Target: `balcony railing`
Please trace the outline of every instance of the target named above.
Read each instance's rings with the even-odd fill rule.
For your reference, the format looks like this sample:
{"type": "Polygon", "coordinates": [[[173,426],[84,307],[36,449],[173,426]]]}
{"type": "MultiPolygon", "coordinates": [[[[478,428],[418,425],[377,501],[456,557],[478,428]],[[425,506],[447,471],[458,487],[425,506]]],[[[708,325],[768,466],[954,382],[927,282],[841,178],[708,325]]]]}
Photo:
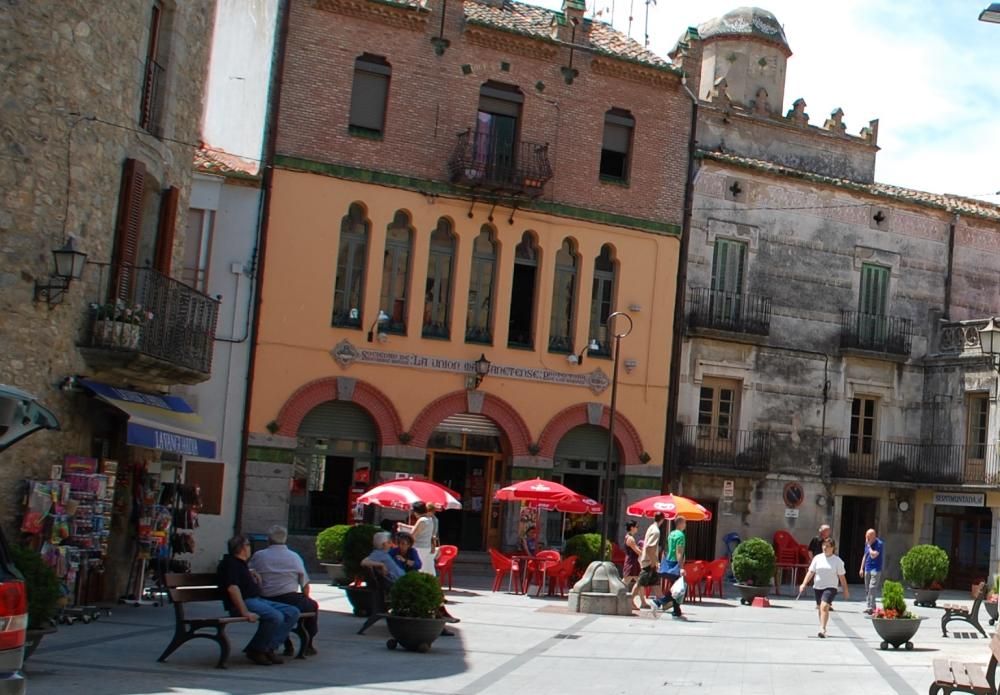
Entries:
{"type": "Polygon", "coordinates": [[[489,132],[474,132],[470,129],[460,134],[449,163],[450,178],[453,183],[487,190],[494,193],[535,196],[540,195],[545,184],[554,176],[548,158],[548,145],[522,141],[517,143],[505,142],[489,132]]]}
{"type": "Polygon", "coordinates": [[[841,339],[840,343],[841,349],[854,349],[900,355],[909,355],[911,349],[912,333],[912,322],[908,319],[850,311],[842,311],[841,339]]]}
{"type": "Polygon", "coordinates": [[[946,322],[940,323],[935,353],[942,355],[970,356],[979,358],[984,357],[981,348],[979,331],[987,325],[989,319],[980,319],[966,321],[946,322]]]}
{"type": "Polygon", "coordinates": [[[997,484],[1000,480],[1000,454],[996,445],[949,445],[918,443],[903,443],[860,439],[840,438],[829,441],[828,446],[832,477],[876,481],[939,484],[997,484]]]}
{"type": "Polygon", "coordinates": [[[162,82],[164,75],[164,68],[155,61],[148,58],[144,68],[144,78],[140,111],[140,126],[147,131],[155,132],[160,123],[160,110],[162,106],[162,82]]]}
{"type": "Polygon", "coordinates": [[[148,267],[102,265],[98,297],[110,297],[107,301],[91,303],[86,331],[80,344],[104,367],[128,368],[138,355],[153,359],[132,368],[150,374],[172,374],[177,383],[194,383],[205,380],[211,372],[215,333],[219,306],[218,301],[176,280],[148,267]]]}
{"type": "Polygon", "coordinates": [[[739,430],[709,426],[682,426],[679,438],[678,455],[679,465],[686,468],[724,469],[761,472],[768,469],[772,440],[769,432],[757,430],[739,430]]]}
{"type": "Polygon", "coordinates": [[[687,315],[689,328],[705,328],[732,332],[765,336],[769,334],[771,313],[771,298],[751,293],[734,293],[704,288],[694,288],[688,293],[687,304],[687,315]]]}

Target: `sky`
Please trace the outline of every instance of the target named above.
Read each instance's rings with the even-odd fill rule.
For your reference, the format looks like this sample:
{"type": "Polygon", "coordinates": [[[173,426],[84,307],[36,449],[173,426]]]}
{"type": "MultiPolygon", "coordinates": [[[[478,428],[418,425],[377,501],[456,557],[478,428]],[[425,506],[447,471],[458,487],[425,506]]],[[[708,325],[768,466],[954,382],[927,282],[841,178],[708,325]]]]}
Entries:
{"type": "MultiPolygon", "coordinates": [[[[788,61],[783,113],[800,97],[806,101],[811,124],[819,126],[837,106],[843,109],[848,132],[854,136],[873,119],[879,119],[879,147],[875,176],[878,182],[938,193],[952,193],[1000,203],[1000,87],[997,58],[1000,53],[1000,25],[977,21],[990,0],[839,0],[835,3],[816,0],[767,0],[756,6],[771,11],[783,26],[793,54],[788,61]]],[[[695,2],[660,0],[649,8],[650,49],[665,57],[688,26],[695,26],[742,5],[738,0],[699,0],[695,2]]],[[[631,38],[644,41],[645,0],[587,0],[589,13],[604,9],[600,19],[608,19],[614,6],[614,28],[627,32],[631,4],[631,38]]],[[[528,0],[558,10],[561,0],[528,0]]]]}

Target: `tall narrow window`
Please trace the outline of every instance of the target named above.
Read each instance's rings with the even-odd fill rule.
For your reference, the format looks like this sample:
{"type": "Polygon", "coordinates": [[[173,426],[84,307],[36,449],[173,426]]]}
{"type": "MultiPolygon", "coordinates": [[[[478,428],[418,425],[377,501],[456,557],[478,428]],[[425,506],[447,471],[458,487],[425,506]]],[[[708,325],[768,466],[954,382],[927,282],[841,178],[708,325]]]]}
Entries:
{"type": "Polygon", "coordinates": [[[620,109],[614,108],[605,113],[603,137],[600,164],[600,177],[616,181],[627,182],[629,177],[630,152],[635,121],[630,112],[620,109]]]}
{"type": "Polygon", "coordinates": [[[407,307],[407,297],[409,282],[410,251],[412,242],[413,232],[408,214],[402,211],[397,211],[392,222],[387,229],[386,245],[384,258],[382,284],[380,298],[380,309],[388,315],[389,319],[383,326],[384,332],[406,335],[407,307]]]}
{"type": "Polygon", "coordinates": [[[383,57],[366,53],[355,60],[355,66],[350,106],[349,129],[357,134],[379,136],[384,132],[391,67],[383,57]]]}
{"type": "Polygon", "coordinates": [[[162,3],[157,1],[152,4],[144,67],[139,120],[140,127],[157,135],[160,124],[160,111],[162,107],[165,71],[165,50],[163,33],[164,13],[162,3]]]}
{"type": "Polygon", "coordinates": [[[578,264],[578,256],[573,240],[566,238],[556,255],[556,266],[553,293],[552,313],[550,325],[549,352],[566,353],[573,352],[573,321],[575,313],[576,283],[578,264]]]}
{"type": "Polygon", "coordinates": [[[849,470],[852,474],[863,476],[874,471],[875,462],[877,415],[877,399],[868,397],[855,397],[852,401],[849,448],[849,470]]]}
{"type": "Polygon", "coordinates": [[[598,355],[609,356],[611,352],[611,342],[608,330],[607,319],[613,310],[615,283],[615,262],[612,249],[610,245],[605,244],[595,262],[591,306],[589,339],[596,340],[599,349],[590,351],[590,355],[598,355]]]}
{"type": "Polygon", "coordinates": [[[697,432],[699,440],[720,441],[732,441],[738,421],[738,403],[739,383],[728,380],[705,378],[699,392],[698,425],[697,432]]]}
{"type": "Polygon", "coordinates": [[[425,302],[422,335],[426,337],[448,338],[450,334],[450,316],[452,273],[455,249],[455,238],[452,232],[452,223],[445,218],[440,218],[430,240],[430,248],[425,289],[425,302]]]}
{"type": "Polygon", "coordinates": [[[885,345],[888,335],[888,323],[886,316],[889,280],[889,269],[875,264],[863,264],[861,272],[861,284],[859,297],[858,320],[857,330],[860,348],[882,349],[885,345]]]}
{"type": "Polygon", "coordinates": [[[492,298],[497,257],[496,246],[493,229],[488,225],[484,225],[474,242],[466,328],[466,342],[488,344],[492,344],[492,298]]]}
{"type": "Polygon", "coordinates": [[[967,416],[968,424],[964,482],[983,482],[985,478],[985,461],[987,453],[989,410],[989,393],[974,393],[969,395],[967,403],[967,416]]]}
{"type": "Polygon", "coordinates": [[[370,224],[366,219],[362,206],[353,202],[342,221],[340,233],[334,294],[334,304],[332,322],[333,326],[350,327],[361,327],[363,318],[361,312],[364,295],[364,270],[366,265],[367,251],[370,224]]]}
{"type": "Polygon", "coordinates": [[[476,173],[486,181],[508,183],[512,181],[516,163],[516,144],[518,132],[518,123],[524,96],[517,87],[490,81],[481,86],[474,145],[474,158],[476,162],[476,173]]]}
{"type": "Polygon", "coordinates": [[[215,210],[189,209],[188,215],[183,266],[181,280],[187,285],[202,292],[207,292],[208,284],[208,273],[214,226],[215,210]]]}
{"type": "Polygon", "coordinates": [[[715,241],[713,257],[711,294],[709,307],[714,325],[737,325],[739,321],[744,284],[747,249],[746,243],[728,239],[719,238],[715,241]]]}
{"type": "Polygon", "coordinates": [[[510,311],[508,341],[509,347],[533,348],[534,344],[533,337],[534,311],[538,265],[538,250],[533,235],[529,232],[525,232],[515,249],[514,269],[510,311]]]}

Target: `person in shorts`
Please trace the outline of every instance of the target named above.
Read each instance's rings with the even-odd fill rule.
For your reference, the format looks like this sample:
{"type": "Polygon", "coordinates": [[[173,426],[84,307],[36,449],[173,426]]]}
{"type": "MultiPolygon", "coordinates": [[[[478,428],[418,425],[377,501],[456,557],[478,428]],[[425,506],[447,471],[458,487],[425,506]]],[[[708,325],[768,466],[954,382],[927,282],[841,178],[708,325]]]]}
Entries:
{"type": "Polygon", "coordinates": [[[819,637],[824,639],[827,635],[827,627],[831,605],[838,592],[838,583],[843,589],[844,599],[849,599],[849,593],[846,577],[846,570],[843,561],[835,554],[836,548],[835,541],[831,538],[827,538],[822,541],[822,554],[815,556],[811,562],[807,574],[799,588],[800,596],[812,580],[820,627],[819,637]]]}
{"type": "Polygon", "coordinates": [[[645,595],[645,589],[659,583],[658,567],[659,555],[659,547],[661,536],[661,527],[665,517],[660,511],[654,515],[653,521],[647,528],[644,538],[639,559],[640,572],[638,578],[631,591],[633,602],[637,594],[640,600],[640,608],[645,609],[650,607],[645,595]]]}

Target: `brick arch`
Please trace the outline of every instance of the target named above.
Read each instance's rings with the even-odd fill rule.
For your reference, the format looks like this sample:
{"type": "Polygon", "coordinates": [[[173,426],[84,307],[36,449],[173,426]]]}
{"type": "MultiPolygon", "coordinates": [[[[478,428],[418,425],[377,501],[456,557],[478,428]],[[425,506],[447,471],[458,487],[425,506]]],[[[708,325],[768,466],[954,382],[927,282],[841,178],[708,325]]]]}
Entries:
{"type": "Polygon", "coordinates": [[[277,421],[280,427],[277,434],[292,437],[296,436],[302,421],[313,408],[332,400],[344,400],[357,404],[369,414],[375,423],[381,445],[398,445],[402,422],[397,410],[387,396],[374,386],[362,381],[353,381],[353,391],[349,397],[339,398],[338,377],[328,377],[309,382],[298,389],[284,404],[278,414],[277,421]]]}
{"type": "MultiPolygon", "coordinates": [[[[531,442],[530,431],[522,416],[507,402],[500,398],[484,392],[482,406],[478,413],[491,419],[507,437],[513,456],[529,456],[529,447],[531,442]]],[[[411,445],[425,448],[432,433],[439,423],[450,415],[470,412],[468,391],[457,391],[441,397],[426,406],[416,418],[410,431],[412,438],[411,445]]]]}
{"type": "MultiPolygon", "coordinates": [[[[578,426],[591,424],[588,418],[588,404],[578,404],[565,409],[553,417],[546,425],[539,439],[540,450],[538,456],[553,459],[559,442],[570,430],[578,426]]],[[[637,465],[642,463],[640,458],[644,450],[640,435],[634,425],[621,412],[616,412],[615,427],[615,439],[623,459],[623,465],[637,465]]],[[[609,424],[610,410],[602,404],[601,427],[607,428],[609,424]]]]}

